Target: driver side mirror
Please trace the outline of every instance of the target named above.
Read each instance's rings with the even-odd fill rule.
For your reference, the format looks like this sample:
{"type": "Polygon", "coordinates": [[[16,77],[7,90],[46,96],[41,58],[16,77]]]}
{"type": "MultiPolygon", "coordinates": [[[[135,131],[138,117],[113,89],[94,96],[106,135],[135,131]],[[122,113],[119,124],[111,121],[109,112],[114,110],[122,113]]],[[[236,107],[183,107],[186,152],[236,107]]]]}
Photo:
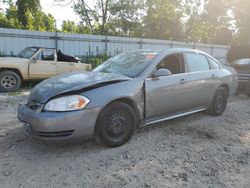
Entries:
{"type": "Polygon", "coordinates": [[[156,70],[152,75],[153,78],[157,78],[163,76],[167,76],[172,75],[172,72],[168,69],[161,68],[161,69],[156,70]]]}
{"type": "Polygon", "coordinates": [[[32,63],[36,63],[36,61],[37,61],[35,57],[34,56],[31,60],[32,63]]]}

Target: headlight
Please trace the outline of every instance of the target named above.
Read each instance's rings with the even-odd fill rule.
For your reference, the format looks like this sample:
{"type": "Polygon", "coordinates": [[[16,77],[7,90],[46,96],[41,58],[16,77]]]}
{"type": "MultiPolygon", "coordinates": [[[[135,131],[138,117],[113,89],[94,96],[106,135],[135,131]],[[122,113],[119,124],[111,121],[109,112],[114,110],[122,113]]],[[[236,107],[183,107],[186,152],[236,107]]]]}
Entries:
{"type": "Polygon", "coordinates": [[[47,111],[56,111],[60,112],[65,111],[72,111],[84,109],[90,101],[89,99],[83,96],[79,95],[70,95],[72,96],[67,96],[54,99],[50,101],[45,105],[44,110],[47,111]]]}

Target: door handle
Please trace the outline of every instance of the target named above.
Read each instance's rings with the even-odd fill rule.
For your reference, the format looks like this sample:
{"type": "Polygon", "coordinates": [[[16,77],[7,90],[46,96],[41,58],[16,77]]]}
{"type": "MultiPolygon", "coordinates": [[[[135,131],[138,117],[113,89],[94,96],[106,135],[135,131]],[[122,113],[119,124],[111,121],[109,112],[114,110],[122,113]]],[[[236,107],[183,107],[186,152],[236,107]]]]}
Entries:
{"type": "Polygon", "coordinates": [[[179,83],[181,84],[185,84],[189,81],[185,79],[181,79],[179,83]]]}
{"type": "Polygon", "coordinates": [[[211,77],[212,78],[217,78],[217,75],[216,74],[212,74],[211,77]]]}

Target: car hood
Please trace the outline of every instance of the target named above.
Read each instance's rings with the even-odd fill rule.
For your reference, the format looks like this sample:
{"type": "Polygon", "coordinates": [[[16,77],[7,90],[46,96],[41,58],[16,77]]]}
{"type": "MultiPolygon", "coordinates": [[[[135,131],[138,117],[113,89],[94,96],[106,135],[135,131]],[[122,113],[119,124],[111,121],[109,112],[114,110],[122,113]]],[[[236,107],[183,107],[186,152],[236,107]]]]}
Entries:
{"type": "Polygon", "coordinates": [[[123,81],[131,80],[131,78],[125,76],[120,74],[103,73],[97,72],[76,72],[72,73],[69,73],[53,77],[42,82],[37,85],[32,91],[30,95],[28,100],[31,101],[35,101],[41,103],[45,103],[50,99],[60,95],[66,94],[72,92],[77,92],[83,90],[92,89],[110,84],[111,84],[123,81]]]}
{"type": "Polygon", "coordinates": [[[11,62],[9,63],[18,62],[22,62],[27,60],[27,59],[15,57],[0,57],[0,62],[11,62]]]}

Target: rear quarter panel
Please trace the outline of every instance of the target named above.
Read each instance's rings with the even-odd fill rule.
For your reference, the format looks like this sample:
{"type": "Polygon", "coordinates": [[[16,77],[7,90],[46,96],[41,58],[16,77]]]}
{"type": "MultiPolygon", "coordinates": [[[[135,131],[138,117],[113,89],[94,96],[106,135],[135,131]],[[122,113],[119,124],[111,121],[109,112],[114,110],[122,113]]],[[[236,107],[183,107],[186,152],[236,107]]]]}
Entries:
{"type": "Polygon", "coordinates": [[[218,70],[218,74],[220,81],[221,86],[223,84],[227,84],[229,86],[230,92],[230,96],[234,96],[236,93],[238,86],[238,81],[237,74],[234,68],[225,66],[220,70],[218,70]]]}

